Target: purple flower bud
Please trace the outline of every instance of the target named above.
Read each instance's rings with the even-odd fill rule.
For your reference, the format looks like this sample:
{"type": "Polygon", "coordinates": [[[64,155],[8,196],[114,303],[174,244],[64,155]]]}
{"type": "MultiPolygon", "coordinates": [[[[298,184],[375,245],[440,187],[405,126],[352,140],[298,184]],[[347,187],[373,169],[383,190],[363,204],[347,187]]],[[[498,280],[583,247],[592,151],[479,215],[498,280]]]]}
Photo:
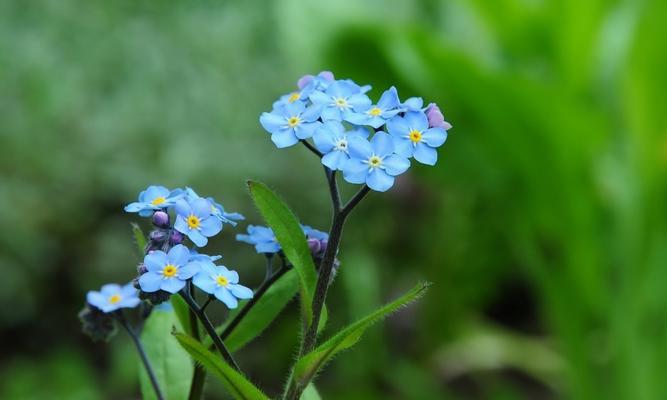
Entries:
{"type": "Polygon", "coordinates": [[[430,128],[443,128],[446,130],[451,129],[452,125],[445,121],[442,113],[438,106],[434,103],[430,103],[427,108],[426,113],[428,120],[430,128]]]}
{"type": "Polygon", "coordinates": [[[137,271],[138,275],[141,275],[147,272],[148,271],[146,267],[143,263],[139,263],[137,267],[137,271]]]}
{"type": "MultiPolygon", "coordinates": [[[[315,79],[315,76],[311,75],[304,75],[298,80],[297,85],[300,90],[307,86],[310,83],[315,79]]],[[[325,80],[329,81],[333,81],[334,80],[334,76],[332,72],[330,71],[321,71],[318,75],[318,77],[322,78],[325,80]]]]}
{"type": "Polygon", "coordinates": [[[320,253],[321,249],[321,241],[317,239],[307,239],[308,246],[310,250],[312,255],[315,256],[320,253]]]}
{"type": "Polygon", "coordinates": [[[169,240],[172,245],[176,245],[182,243],[184,239],[184,235],[178,231],[174,230],[172,230],[169,240]]]}
{"type": "Polygon", "coordinates": [[[329,81],[333,81],[334,79],[334,74],[330,71],[322,71],[317,75],[320,77],[324,79],[329,81]]]}
{"type": "Polygon", "coordinates": [[[165,228],[169,227],[169,216],[166,212],[162,211],[156,211],[153,215],[152,219],[153,223],[156,227],[163,228],[165,228]]]}
{"type": "Polygon", "coordinates": [[[164,231],[160,230],[152,230],[149,235],[149,239],[153,242],[163,242],[166,238],[166,234],[164,231]]]}

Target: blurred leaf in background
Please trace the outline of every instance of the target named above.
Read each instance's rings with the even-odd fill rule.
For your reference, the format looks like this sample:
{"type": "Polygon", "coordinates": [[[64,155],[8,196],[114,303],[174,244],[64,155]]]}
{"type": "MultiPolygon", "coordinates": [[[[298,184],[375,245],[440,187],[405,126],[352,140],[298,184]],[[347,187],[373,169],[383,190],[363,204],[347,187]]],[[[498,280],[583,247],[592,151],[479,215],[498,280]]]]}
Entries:
{"type": "MultiPolygon", "coordinates": [[[[667,3],[659,0],[516,0],[322,1],[226,2],[203,0],[85,2],[73,0],[0,2],[0,216],[4,229],[0,237],[0,323],[1,329],[0,398],[133,398],[138,392],[131,344],[119,336],[110,346],[92,345],[78,333],[77,313],[86,290],[108,281],[129,282],[137,262],[127,217],[121,211],[147,183],[190,187],[221,200],[227,209],[245,213],[249,223],[261,223],[244,190],[245,178],[267,181],[308,224],[326,230],[329,219],[326,188],[318,161],[300,148],[277,151],[259,126],[258,117],[302,75],[325,69],[373,86],[372,97],[394,84],[402,98],[417,95],[438,103],[454,126],[437,168],[417,166],[384,196],[371,195],[349,220],[340,255],[342,266],[328,304],[331,333],[403,291],[412,282],[423,279],[436,283],[424,301],[392,319],[384,328],[374,327],[357,348],[340,356],[316,383],[322,398],[503,399],[660,399],[667,391],[667,290],[667,218],[665,209],[667,160],[667,43],[667,3]],[[469,368],[471,353],[480,367],[517,351],[529,360],[543,356],[559,360],[550,371],[503,361],[498,368],[469,368]],[[459,375],[449,374],[459,357],[459,375]],[[76,382],[58,374],[81,376],[76,382]]],[[[279,393],[296,340],[297,314],[294,303],[262,336],[239,352],[240,361],[268,394],[279,393]]],[[[235,244],[231,228],[211,245],[252,282],[261,282],[264,262],[249,248],[235,244]]],[[[219,398],[221,390],[211,381],[208,397],[219,398]]]]}

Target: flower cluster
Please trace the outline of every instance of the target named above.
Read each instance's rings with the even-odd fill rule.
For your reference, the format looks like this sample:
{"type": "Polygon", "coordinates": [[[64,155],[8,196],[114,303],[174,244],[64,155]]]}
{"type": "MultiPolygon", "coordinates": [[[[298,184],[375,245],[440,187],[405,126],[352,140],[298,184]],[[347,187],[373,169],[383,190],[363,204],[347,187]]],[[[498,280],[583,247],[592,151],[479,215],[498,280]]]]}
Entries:
{"type": "MultiPolygon", "coordinates": [[[[236,239],[254,246],[257,253],[264,254],[274,254],[281,251],[281,247],[272,229],[268,227],[264,226],[249,225],[247,228],[247,234],[237,234],[236,239]]],[[[300,225],[307,240],[309,247],[314,258],[321,258],[327,245],[329,236],[327,233],[315,229],[306,225],[300,225]]]]}
{"type": "Polygon", "coordinates": [[[438,106],[432,103],[424,108],[422,98],[414,97],[401,102],[395,87],[391,87],[383,93],[376,104],[365,94],[371,89],[369,85],[361,86],[350,80],[335,80],[332,73],[325,71],[316,76],[306,75],[297,82],[298,90],[283,96],[273,104],[273,111],[260,115],[260,123],[271,135],[271,139],[277,147],[284,148],[312,138],[314,145],[322,155],[321,162],[329,169],[342,171],[345,181],[356,184],[365,184],[375,191],[385,191],[393,186],[395,178],[410,167],[410,158],[427,165],[434,165],[437,161],[437,148],[444,144],[450,124],[446,122],[438,106]]]}

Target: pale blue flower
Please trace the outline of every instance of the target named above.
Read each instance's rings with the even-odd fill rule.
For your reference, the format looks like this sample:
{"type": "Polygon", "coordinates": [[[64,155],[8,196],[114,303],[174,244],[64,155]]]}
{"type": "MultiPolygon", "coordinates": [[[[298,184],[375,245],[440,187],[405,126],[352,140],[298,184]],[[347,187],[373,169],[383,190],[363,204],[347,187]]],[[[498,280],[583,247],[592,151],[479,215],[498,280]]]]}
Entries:
{"type": "Polygon", "coordinates": [[[209,262],[214,262],[222,258],[222,256],[220,255],[216,255],[212,256],[206,254],[198,253],[196,249],[190,249],[190,256],[189,261],[209,262]]]}
{"type": "Polygon", "coordinates": [[[109,313],[117,310],[121,308],[135,308],[141,301],[138,296],[138,292],[131,282],[123,286],[116,284],[107,284],[103,286],[100,291],[89,291],[86,297],[88,304],[100,310],[105,313],[109,313]]]}
{"type": "Polygon", "coordinates": [[[387,123],[387,128],[393,139],[396,153],[405,157],[413,157],[421,163],[434,166],[437,161],[437,152],[436,148],[445,143],[447,136],[446,130],[440,127],[434,128],[429,128],[429,122],[425,113],[420,111],[407,112],[404,117],[396,116],[387,123]]]}
{"type": "Polygon", "coordinates": [[[349,150],[350,158],[346,163],[343,169],[344,179],[350,183],[361,184],[366,184],[370,188],[377,191],[383,192],[389,189],[394,183],[394,177],[404,172],[409,168],[410,164],[409,160],[405,157],[400,155],[394,154],[394,146],[391,137],[382,131],[375,134],[370,142],[365,139],[358,137],[349,138],[349,150]]]}
{"type": "Polygon", "coordinates": [[[348,149],[348,137],[357,136],[364,138],[368,137],[369,133],[366,129],[359,127],[346,132],[344,127],[339,121],[327,121],[316,131],[313,137],[314,143],[317,148],[323,155],[321,162],[331,170],[340,170],[349,158],[348,149]]]}
{"type": "Polygon", "coordinates": [[[237,234],[235,239],[255,246],[257,253],[263,253],[270,254],[279,252],[281,249],[280,245],[277,240],[274,233],[271,228],[263,226],[248,225],[247,230],[248,234],[237,234]]]}
{"type": "Polygon", "coordinates": [[[231,309],[237,308],[239,299],[249,299],[253,297],[253,291],[245,286],[239,284],[239,277],[237,272],[226,268],[225,266],[217,266],[211,262],[202,262],[200,271],[193,277],[193,284],[206,293],[213,295],[231,309]]]}
{"type": "MultiPolygon", "coordinates": [[[[211,205],[212,214],[219,218],[223,223],[228,223],[234,226],[237,224],[235,221],[244,220],[245,218],[242,214],[238,213],[230,213],[226,212],[224,208],[221,204],[216,202],[213,197],[207,197],[206,200],[208,200],[211,205]]],[[[186,187],[184,191],[186,196],[189,201],[201,198],[192,188],[186,187]]]]}
{"type": "Polygon", "coordinates": [[[170,249],[168,253],[159,250],[153,251],[146,255],[143,263],[147,271],[139,277],[139,283],[140,287],[143,292],[150,293],[162,290],[173,294],[185,287],[186,281],[196,274],[200,269],[200,263],[197,261],[190,261],[190,252],[187,247],[179,244],[170,249]]]}
{"type": "Polygon", "coordinates": [[[329,85],[325,91],[313,91],[310,95],[310,100],[315,104],[322,106],[321,117],[324,121],[328,120],[347,121],[351,116],[368,108],[372,101],[362,92],[362,88],[353,82],[339,80],[329,85]]]}
{"type": "Polygon", "coordinates": [[[214,215],[211,203],[207,199],[200,198],[189,201],[180,198],[176,203],[175,208],[177,215],[174,227],[176,230],[188,236],[193,243],[198,247],[202,247],[206,245],[209,237],[216,235],[222,230],[222,223],[221,219],[214,215]]]}
{"type": "Polygon", "coordinates": [[[177,190],[171,191],[165,187],[153,185],[141,192],[138,197],[138,201],[129,204],[123,209],[127,212],[136,213],[143,217],[150,217],[155,211],[165,209],[174,205],[176,200],[178,200],[181,196],[181,192],[177,190]]]}
{"type": "Polygon", "coordinates": [[[300,101],[291,103],[277,105],[271,113],[263,113],[260,117],[260,122],[264,129],[271,134],[271,139],[278,148],[282,148],[291,146],[295,144],[300,140],[310,138],[320,124],[318,120],[322,107],[318,105],[313,105],[306,107],[305,103],[300,101]]]}
{"type": "Polygon", "coordinates": [[[366,109],[362,110],[358,113],[350,115],[347,121],[359,125],[369,125],[376,129],[381,127],[390,119],[402,111],[396,88],[392,86],[391,88],[384,92],[376,105],[369,105],[366,109]]]}

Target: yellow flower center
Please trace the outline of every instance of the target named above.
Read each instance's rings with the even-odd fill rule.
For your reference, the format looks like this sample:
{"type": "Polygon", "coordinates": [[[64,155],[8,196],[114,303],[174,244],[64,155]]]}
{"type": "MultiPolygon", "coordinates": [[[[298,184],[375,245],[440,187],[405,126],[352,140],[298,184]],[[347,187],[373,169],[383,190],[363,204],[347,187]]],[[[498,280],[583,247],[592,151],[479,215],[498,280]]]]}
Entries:
{"type": "Polygon", "coordinates": [[[420,142],[422,138],[422,134],[420,131],[416,130],[412,130],[409,134],[409,139],[414,143],[418,143],[420,142]]]}
{"type": "Polygon", "coordinates": [[[288,102],[291,103],[295,102],[295,101],[299,100],[300,96],[300,93],[298,92],[293,92],[288,99],[288,102]]]}
{"type": "Polygon", "coordinates": [[[160,196],[151,201],[151,204],[155,206],[157,206],[163,204],[166,200],[166,198],[162,196],[160,196]]]}
{"type": "Polygon", "coordinates": [[[221,286],[225,287],[229,284],[229,280],[225,277],[221,275],[220,275],[216,278],[216,282],[218,286],[221,286]]]}
{"type": "Polygon", "coordinates": [[[293,128],[297,126],[301,121],[300,117],[294,116],[288,119],[288,126],[291,128],[293,128]]]}
{"type": "Polygon", "coordinates": [[[121,295],[115,294],[108,298],[108,302],[111,304],[115,304],[122,300],[121,295]]]}
{"type": "Polygon", "coordinates": [[[199,228],[201,223],[200,219],[196,216],[192,214],[188,216],[186,221],[189,228],[192,229],[197,229],[199,228]]]}
{"type": "Polygon", "coordinates": [[[175,276],[178,270],[177,267],[171,264],[167,264],[163,269],[162,273],[165,278],[170,278],[175,276]]]}
{"type": "Polygon", "coordinates": [[[372,168],[376,168],[380,166],[382,162],[381,158],[377,156],[372,156],[369,160],[369,164],[372,168]]]}
{"type": "Polygon", "coordinates": [[[337,107],[342,108],[346,108],[348,105],[347,100],[344,98],[340,97],[335,99],[335,103],[337,107]]]}
{"type": "Polygon", "coordinates": [[[381,115],[382,111],[381,109],[377,107],[373,107],[367,112],[372,116],[377,116],[381,115]]]}

